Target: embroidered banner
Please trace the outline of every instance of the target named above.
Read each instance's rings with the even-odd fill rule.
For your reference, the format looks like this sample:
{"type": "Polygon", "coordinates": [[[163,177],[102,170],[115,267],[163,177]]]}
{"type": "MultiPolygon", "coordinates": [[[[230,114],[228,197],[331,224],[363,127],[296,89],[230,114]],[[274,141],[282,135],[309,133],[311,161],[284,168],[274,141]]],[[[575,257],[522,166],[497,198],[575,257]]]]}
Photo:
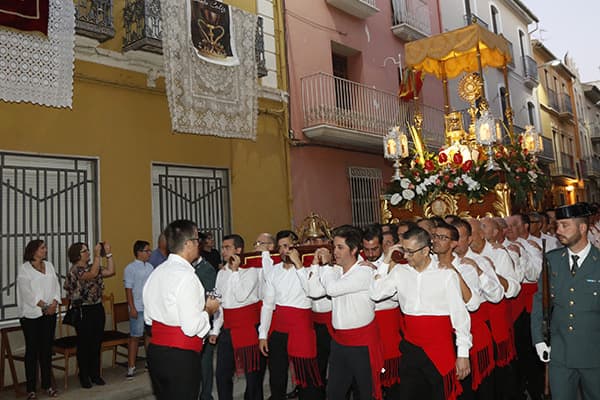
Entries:
{"type": "Polygon", "coordinates": [[[230,7],[227,5],[215,0],[192,0],[187,3],[190,5],[190,23],[191,39],[198,56],[209,62],[225,65],[238,65],[239,61],[236,53],[235,42],[231,40],[232,36],[232,29],[230,11],[230,7]]]}
{"type": "Polygon", "coordinates": [[[0,25],[24,31],[37,31],[47,35],[48,28],[49,8],[49,0],[2,0],[0,3],[0,25]]]}
{"type": "Polygon", "coordinates": [[[71,107],[72,103],[74,58],[75,14],[74,3],[70,0],[50,0],[49,7],[49,14],[48,33],[46,37],[0,27],[0,99],[12,102],[27,102],[56,107],[71,107]]]}
{"type": "Polygon", "coordinates": [[[165,80],[173,131],[178,132],[220,136],[224,137],[256,139],[257,104],[258,85],[256,75],[255,38],[257,16],[234,7],[227,6],[217,1],[203,0],[187,0],[188,6],[182,8],[180,0],[161,0],[161,13],[163,24],[163,55],[165,66],[165,80]],[[193,26],[198,28],[197,36],[192,35],[193,26]],[[236,63],[226,62],[234,57],[238,58],[236,63]],[[228,31],[230,39],[226,39],[228,31]]]}

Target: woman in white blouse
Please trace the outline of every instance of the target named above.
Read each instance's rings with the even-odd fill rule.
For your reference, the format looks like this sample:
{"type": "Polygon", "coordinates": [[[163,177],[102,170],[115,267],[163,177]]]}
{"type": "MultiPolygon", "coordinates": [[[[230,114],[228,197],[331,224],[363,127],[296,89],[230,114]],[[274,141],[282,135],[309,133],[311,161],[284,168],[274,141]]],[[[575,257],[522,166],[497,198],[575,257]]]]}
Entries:
{"type": "Polygon", "coordinates": [[[61,300],[60,288],[57,275],[52,264],[46,260],[47,254],[47,247],[43,240],[36,239],[29,242],[24,251],[24,263],[19,269],[17,279],[17,293],[20,322],[24,333],[26,349],[25,360],[28,400],[37,399],[36,392],[37,365],[39,360],[41,375],[41,386],[49,397],[57,397],[57,390],[51,386],[51,351],[54,338],[58,305],[61,300]]]}

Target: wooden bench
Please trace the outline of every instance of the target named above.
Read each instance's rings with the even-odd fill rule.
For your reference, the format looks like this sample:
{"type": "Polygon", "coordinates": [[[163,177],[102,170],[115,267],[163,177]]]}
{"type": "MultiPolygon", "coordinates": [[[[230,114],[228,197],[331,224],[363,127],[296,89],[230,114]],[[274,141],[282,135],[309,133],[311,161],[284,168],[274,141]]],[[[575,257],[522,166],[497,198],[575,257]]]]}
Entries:
{"type": "Polygon", "coordinates": [[[0,390],[5,387],[5,370],[7,362],[12,380],[12,386],[15,391],[16,396],[24,395],[26,391],[23,391],[19,384],[15,365],[15,361],[24,362],[25,359],[24,354],[13,354],[10,344],[10,340],[9,336],[15,332],[21,332],[22,336],[22,330],[21,326],[14,326],[0,329],[0,354],[1,358],[0,371],[0,390]]]}

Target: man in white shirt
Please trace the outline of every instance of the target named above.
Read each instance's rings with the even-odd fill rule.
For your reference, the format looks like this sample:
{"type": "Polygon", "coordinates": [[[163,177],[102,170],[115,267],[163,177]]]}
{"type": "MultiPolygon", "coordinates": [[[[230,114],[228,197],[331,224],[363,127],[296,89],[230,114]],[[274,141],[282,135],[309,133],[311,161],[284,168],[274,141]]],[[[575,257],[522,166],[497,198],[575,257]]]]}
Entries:
{"type": "Polygon", "coordinates": [[[548,252],[554,249],[562,246],[556,238],[545,234],[541,231],[544,223],[544,218],[541,213],[533,212],[528,215],[529,219],[529,227],[530,239],[534,240],[542,248],[542,240],[545,239],[546,241],[545,247],[545,251],[548,252]]]}
{"type": "Polygon", "coordinates": [[[487,322],[489,320],[487,310],[480,308],[481,301],[486,301],[482,298],[477,269],[473,265],[462,262],[453,251],[458,244],[459,233],[456,227],[441,221],[434,230],[432,237],[433,251],[437,257],[440,268],[448,268],[453,269],[458,273],[461,280],[461,287],[462,295],[471,318],[471,330],[473,345],[469,352],[472,373],[462,381],[463,392],[459,399],[489,399],[494,397],[493,391],[494,387],[491,375],[494,368],[494,350],[492,338],[487,322]]]}
{"type": "Polygon", "coordinates": [[[220,400],[233,400],[233,376],[236,371],[245,375],[246,387],[244,398],[248,400],[263,400],[262,379],[266,360],[260,355],[257,327],[260,321],[260,308],[259,288],[261,276],[260,268],[241,265],[241,258],[244,248],[244,240],[240,235],[232,234],[224,237],[222,242],[221,251],[225,266],[217,273],[215,288],[222,296],[220,309],[213,323],[213,328],[210,333],[210,338],[218,336],[216,375],[217,389],[220,400]]]}
{"type": "Polygon", "coordinates": [[[269,381],[273,400],[283,399],[286,394],[286,388],[288,377],[288,365],[292,364],[295,380],[299,387],[299,399],[316,400],[323,398],[321,381],[317,361],[316,337],[311,318],[311,299],[307,296],[308,288],[302,283],[303,267],[298,251],[294,247],[298,238],[294,232],[286,230],[277,233],[276,239],[279,252],[283,261],[274,265],[269,273],[265,275],[265,283],[259,330],[259,347],[263,355],[268,357],[269,381]]]}
{"type": "Polygon", "coordinates": [[[209,315],[217,311],[219,304],[213,297],[205,300],[204,290],[191,265],[199,256],[199,241],[197,225],[187,220],[177,220],[168,225],[164,232],[170,254],[167,260],[155,269],[146,282],[143,291],[144,317],[146,324],[152,325],[152,335],[148,351],[148,366],[155,396],[159,400],[197,400],[201,378],[201,352],[204,338],[210,329],[209,315]]]}
{"type": "Polygon", "coordinates": [[[417,227],[404,233],[402,243],[408,264],[396,264],[387,277],[382,278],[376,274],[370,290],[371,298],[376,301],[397,294],[400,306],[405,316],[405,335],[400,347],[402,354],[400,372],[400,397],[407,399],[453,399],[461,390],[459,381],[470,373],[469,350],[472,345],[470,330],[470,318],[461,295],[459,279],[455,271],[446,268],[440,269],[437,262],[430,257],[431,246],[430,237],[426,231],[417,227]],[[456,336],[456,340],[453,344],[453,332],[456,336]]]}

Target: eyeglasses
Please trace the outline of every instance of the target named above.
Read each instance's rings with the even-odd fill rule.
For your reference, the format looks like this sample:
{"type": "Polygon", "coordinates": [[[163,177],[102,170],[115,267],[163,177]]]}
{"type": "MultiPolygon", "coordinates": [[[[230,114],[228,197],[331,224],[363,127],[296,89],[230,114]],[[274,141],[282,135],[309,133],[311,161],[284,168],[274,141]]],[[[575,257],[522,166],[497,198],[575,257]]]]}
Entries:
{"type": "Polygon", "coordinates": [[[153,252],[152,251],[151,249],[145,249],[143,250],[142,251],[142,252],[149,253],[153,252]]]}
{"type": "Polygon", "coordinates": [[[414,254],[420,251],[426,247],[428,247],[428,245],[425,245],[415,250],[409,250],[404,248],[403,251],[404,255],[407,256],[414,256],[414,254]]]}
{"type": "Polygon", "coordinates": [[[268,245],[272,245],[275,243],[271,242],[267,242],[257,241],[254,244],[254,246],[268,245]]]}
{"type": "Polygon", "coordinates": [[[198,238],[190,238],[187,240],[194,241],[200,242],[200,239],[198,238]]]}
{"type": "Polygon", "coordinates": [[[89,252],[89,249],[85,248],[83,249],[82,250],[81,248],[80,253],[84,253],[89,252]]]}
{"type": "Polygon", "coordinates": [[[435,240],[447,241],[451,239],[449,236],[437,234],[431,234],[431,238],[435,240]]]}

